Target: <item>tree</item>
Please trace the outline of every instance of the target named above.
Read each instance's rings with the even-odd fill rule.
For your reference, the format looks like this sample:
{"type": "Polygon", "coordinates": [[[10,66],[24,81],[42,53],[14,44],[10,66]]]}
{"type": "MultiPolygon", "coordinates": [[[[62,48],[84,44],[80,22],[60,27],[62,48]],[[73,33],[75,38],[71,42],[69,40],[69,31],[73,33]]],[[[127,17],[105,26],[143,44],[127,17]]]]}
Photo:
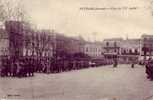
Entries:
{"type": "Polygon", "coordinates": [[[23,21],[28,20],[27,14],[24,8],[24,6],[22,2],[20,1],[22,0],[0,0],[0,22],[5,22],[7,20],[18,20],[18,21],[22,20],[23,21]]]}
{"type": "Polygon", "coordinates": [[[3,1],[0,1],[0,21],[4,20],[5,18],[5,13],[4,10],[5,12],[4,6],[1,2],[3,1]]]}
{"type": "Polygon", "coordinates": [[[150,1],[149,9],[151,12],[151,13],[153,17],[153,1],[151,0],[150,1]]]}

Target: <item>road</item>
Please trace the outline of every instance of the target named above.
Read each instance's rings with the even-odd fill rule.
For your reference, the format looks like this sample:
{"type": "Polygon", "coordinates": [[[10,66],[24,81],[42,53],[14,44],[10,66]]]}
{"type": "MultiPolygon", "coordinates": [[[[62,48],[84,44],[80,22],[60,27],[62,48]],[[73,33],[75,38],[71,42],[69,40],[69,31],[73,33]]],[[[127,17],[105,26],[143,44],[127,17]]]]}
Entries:
{"type": "Polygon", "coordinates": [[[138,65],[137,64],[133,70],[130,66],[131,65],[120,65],[116,68],[112,68],[111,64],[110,66],[105,66],[94,68],[85,69],[66,72],[55,74],[43,74],[37,73],[34,77],[26,78],[0,78],[0,96],[1,98],[25,100],[79,100],[144,100],[149,97],[153,95],[153,82],[146,78],[145,69],[144,67],[138,65]]]}

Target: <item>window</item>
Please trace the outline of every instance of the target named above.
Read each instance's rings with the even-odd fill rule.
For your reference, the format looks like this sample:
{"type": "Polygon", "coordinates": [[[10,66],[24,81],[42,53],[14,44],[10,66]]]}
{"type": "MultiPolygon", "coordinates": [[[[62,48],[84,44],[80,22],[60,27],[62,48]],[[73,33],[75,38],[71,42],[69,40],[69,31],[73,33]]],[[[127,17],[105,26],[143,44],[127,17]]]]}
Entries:
{"type": "Polygon", "coordinates": [[[147,40],[147,38],[144,38],[144,40],[147,40]]]}
{"type": "Polygon", "coordinates": [[[115,43],[114,41],[114,47],[118,46],[117,45],[116,41],[115,43]]]}
{"type": "Polygon", "coordinates": [[[109,46],[109,42],[106,42],[106,46],[109,46]]]}
{"type": "Polygon", "coordinates": [[[86,52],[88,52],[88,48],[86,48],[86,52]]]}
{"type": "Polygon", "coordinates": [[[135,54],[138,54],[138,50],[136,48],[135,50],[135,54]]]}
{"type": "Polygon", "coordinates": [[[130,48],[129,53],[132,54],[132,50],[130,48]]]}
{"type": "Polygon", "coordinates": [[[126,50],[124,50],[123,53],[126,54],[126,50]]]}

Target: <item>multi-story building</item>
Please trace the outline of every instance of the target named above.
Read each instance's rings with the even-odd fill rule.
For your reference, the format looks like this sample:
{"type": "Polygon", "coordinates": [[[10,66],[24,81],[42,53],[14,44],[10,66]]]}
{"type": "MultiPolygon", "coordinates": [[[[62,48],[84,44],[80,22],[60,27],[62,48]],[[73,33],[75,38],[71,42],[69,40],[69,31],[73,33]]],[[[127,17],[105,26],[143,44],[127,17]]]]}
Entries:
{"type": "Polygon", "coordinates": [[[70,37],[67,37],[61,34],[56,34],[55,38],[56,42],[55,40],[56,43],[55,44],[56,54],[59,56],[73,55],[77,53],[83,53],[83,49],[84,43],[85,43],[83,39],[70,37]]]}
{"type": "Polygon", "coordinates": [[[9,55],[9,37],[6,31],[4,30],[6,29],[0,29],[0,56],[5,56],[9,55]]]}
{"type": "Polygon", "coordinates": [[[140,51],[140,39],[126,39],[128,40],[123,40],[121,43],[120,48],[121,46],[121,54],[124,55],[129,54],[130,55],[134,54],[133,55],[137,54],[135,55],[139,55],[140,51]]]}
{"type": "Polygon", "coordinates": [[[141,46],[140,44],[141,49],[140,56],[141,54],[141,59],[144,59],[145,60],[149,58],[150,56],[152,59],[153,55],[153,35],[145,35],[145,34],[141,36],[141,46]]]}
{"type": "Polygon", "coordinates": [[[140,48],[140,39],[125,39],[127,40],[122,40],[122,42],[120,44],[120,57],[119,57],[121,62],[124,63],[131,63],[133,61],[138,61],[141,49],[140,48]]]}
{"type": "Polygon", "coordinates": [[[123,40],[122,38],[113,38],[111,39],[104,39],[103,43],[104,53],[105,58],[112,59],[115,57],[115,59],[117,55],[120,55],[120,48],[121,50],[120,45],[123,40]]]}
{"type": "Polygon", "coordinates": [[[105,39],[103,42],[103,47],[105,51],[104,50],[104,55],[106,59],[111,59],[109,60],[116,58],[118,58],[118,61],[121,63],[131,63],[133,61],[138,61],[140,52],[141,51],[140,46],[140,39],[127,39],[125,40],[121,38],[115,38],[111,39],[105,39]]]}
{"type": "Polygon", "coordinates": [[[39,32],[32,29],[24,22],[16,21],[7,21],[6,24],[6,30],[9,36],[9,49],[8,49],[10,53],[9,55],[13,57],[16,57],[16,60],[18,57],[27,56],[34,57],[38,58],[38,56],[41,57],[52,57],[53,53],[53,48],[51,38],[52,36],[50,32],[48,31],[39,31],[39,32]]]}
{"type": "Polygon", "coordinates": [[[37,58],[46,57],[50,57],[50,58],[54,57],[70,55],[73,55],[77,53],[83,53],[90,56],[91,57],[96,58],[103,57],[103,55],[106,59],[110,59],[119,58],[121,61],[126,62],[133,61],[135,58],[137,61],[139,55],[145,59],[148,57],[152,57],[153,55],[153,35],[142,35],[141,39],[129,39],[123,40],[122,38],[118,38],[106,39],[102,42],[89,42],[84,40],[80,38],[69,37],[49,30],[35,30],[31,29],[27,23],[18,21],[7,21],[5,24],[5,29],[0,29],[0,55],[6,55],[19,57],[22,56],[32,56],[37,58]]]}
{"type": "Polygon", "coordinates": [[[95,58],[99,58],[103,57],[103,51],[104,53],[103,49],[102,44],[101,42],[86,42],[84,46],[84,53],[90,56],[91,57],[95,58]]]}
{"type": "Polygon", "coordinates": [[[29,27],[29,25],[23,22],[15,21],[7,21],[6,24],[6,29],[9,36],[9,47],[10,55],[20,57],[20,56],[33,57],[39,58],[44,57],[58,57],[62,56],[71,55],[78,53],[83,53],[84,41],[83,39],[79,38],[68,37],[50,30],[34,30],[29,27]]]}
{"type": "Polygon", "coordinates": [[[79,38],[69,37],[68,49],[69,53],[73,54],[78,53],[83,53],[83,48],[85,44],[85,43],[84,39],[77,37],[79,38]]]}
{"type": "Polygon", "coordinates": [[[24,37],[24,45],[23,49],[24,48],[23,54],[24,56],[28,56],[43,57],[53,57],[53,42],[51,38],[52,38],[52,36],[49,31],[45,30],[41,31],[36,31],[38,32],[33,31],[29,31],[25,32],[24,37]]]}

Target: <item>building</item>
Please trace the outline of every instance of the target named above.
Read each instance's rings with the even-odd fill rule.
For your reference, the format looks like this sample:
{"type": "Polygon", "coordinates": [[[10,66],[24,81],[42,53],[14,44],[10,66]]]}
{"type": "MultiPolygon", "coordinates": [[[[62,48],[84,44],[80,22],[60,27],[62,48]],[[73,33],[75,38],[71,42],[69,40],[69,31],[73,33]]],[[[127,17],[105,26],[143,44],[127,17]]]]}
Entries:
{"type": "Polygon", "coordinates": [[[55,46],[57,56],[64,56],[69,55],[69,56],[73,55],[77,53],[83,53],[83,49],[84,43],[85,43],[83,39],[79,38],[77,38],[65,36],[61,34],[56,34],[55,41],[56,39],[55,43],[56,41],[55,46]]]}
{"type": "Polygon", "coordinates": [[[106,59],[112,60],[116,58],[118,59],[118,62],[123,63],[131,63],[132,61],[136,61],[135,62],[139,60],[139,56],[141,51],[140,46],[140,39],[127,39],[125,40],[121,38],[114,38],[110,39],[106,39],[103,41],[104,55],[106,59]]]}
{"type": "Polygon", "coordinates": [[[83,49],[85,42],[82,38],[77,38],[65,36],[59,33],[54,32],[56,31],[44,30],[37,30],[31,29],[27,23],[18,21],[7,21],[5,24],[7,33],[8,33],[9,48],[10,56],[15,57],[23,57],[21,56],[30,57],[41,58],[45,57],[49,58],[58,57],[69,55],[73,55],[77,53],[83,53],[83,49]]]}
{"type": "Polygon", "coordinates": [[[153,58],[153,35],[145,35],[145,34],[141,36],[141,40],[140,42],[141,46],[140,44],[141,51],[140,54],[141,55],[141,59],[144,59],[145,60],[149,58],[149,57],[153,58]]]}
{"type": "Polygon", "coordinates": [[[117,55],[120,55],[120,48],[121,50],[120,45],[123,40],[122,38],[113,38],[111,39],[104,39],[103,44],[104,51],[104,55],[106,59],[114,59],[114,56],[116,59],[117,55]]]}
{"type": "Polygon", "coordinates": [[[14,21],[8,21],[5,23],[7,34],[8,32],[9,42],[9,49],[8,49],[10,53],[9,56],[14,57],[17,59],[20,57],[32,57],[39,58],[48,57],[52,57],[53,55],[53,47],[52,38],[51,40],[52,35],[50,31],[46,30],[42,30],[40,31],[34,30],[29,27],[29,24],[24,23],[26,22],[14,21]]]}
{"type": "Polygon", "coordinates": [[[100,42],[86,42],[84,46],[84,53],[88,55],[93,58],[102,58],[103,56],[103,50],[102,43],[100,42]]]}
{"type": "Polygon", "coordinates": [[[122,40],[122,42],[120,44],[120,55],[119,59],[120,57],[120,62],[123,63],[130,63],[134,61],[137,62],[139,60],[140,50],[141,52],[140,45],[140,39],[125,39],[127,40],[122,40]]]}
{"type": "Polygon", "coordinates": [[[52,36],[50,32],[50,31],[45,30],[41,31],[37,31],[29,30],[30,31],[26,31],[24,34],[24,44],[23,55],[26,56],[42,57],[53,57],[53,42],[51,38],[52,38],[52,36]]]}
{"type": "Polygon", "coordinates": [[[0,56],[5,56],[9,55],[9,36],[5,30],[6,29],[0,29],[0,56]]]}

